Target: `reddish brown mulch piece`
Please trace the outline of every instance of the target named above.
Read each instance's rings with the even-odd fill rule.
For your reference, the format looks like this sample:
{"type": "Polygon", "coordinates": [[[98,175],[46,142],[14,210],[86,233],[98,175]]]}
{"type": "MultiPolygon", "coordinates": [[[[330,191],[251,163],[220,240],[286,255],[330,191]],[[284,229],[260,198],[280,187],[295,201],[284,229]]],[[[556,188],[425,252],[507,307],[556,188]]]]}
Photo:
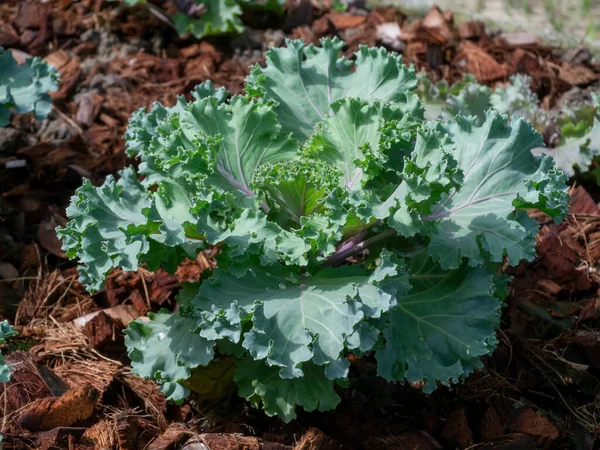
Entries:
{"type": "Polygon", "coordinates": [[[198,435],[190,440],[183,448],[186,450],[292,450],[290,446],[277,443],[264,441],[258,438],[250,436],[245,436],[240,434],[210,433],[205,433],[198,435]]]}
{"type": "Polygon", "coordinates": [[[154,439],[147,444],[146,450],[168,450],[173,448],[179,442],[185,438],[190,435],[190,431],[178,424],[172,424],[162,435],[154,439]]]}
{"type": "Polygon", "coordinates": [[[369,439],[363,444],[366,450],[398,449],[399,450],[412,450],[416,449],[423,450],[439,450],[443,448],[430,434],[424,431],[409,431],[397,435],[386,437],[377,437],[369,439]]]}
{"type": "Polygon", "coordinates": [[[101,311],[84,325],[83,331],[93,348],[97,350],[103,350],[107,345],[114,344],[118,344],[120,339],[122,342],[122,334],[121,332],[126,326],[110,316],[103,311],[101,311]]]}
{"type": "MultiPolygon", "coordinates": [[[[68,267],[53,228],[65,223],[64,207],[83,176],[98,184],[125,164],[123,134],[132,111],[158,101],[168,104],[207,78],[240,94],[250,64],[263,63],[262,51],[269,45],[282,45],[285,33],[251,30],[240,39],[179,40],[169,28],[145,10],[99,0],[52,0],[41,5],[10,0],[0,4],[0,45],[14,49],[16,58],[39,55],[58,67],[62,81],[58,92],[52,94],[54,111],[44,123],[33,123],[28,115],[12,117],[9,158],[22,160],[27,166],[21,171],[0,170],[3,207],[11,211],[0,222],[15,239],[17,244],[0,248],[6,278],[27,278],[0,284],[0,296],[10,292],[19,302],[16,321],[24,339],[33,339],[35,345],[29,353],[14,352],[7,358],[13,369],[13,382],[0,388],[2,414],[7,416],[6,448],[145,448],[174,448],[191,435],[203,436],[204,444],[188,442],[185,449],[294,448],[295,438],[308,429],[297,445],[375,449],[432,449],[461,447],[505,449],[535,448],[539,430],[506,427],[514,407],[504,399],[524,398],[537,405],[546,402],[565,420],[554,425],[560,432],[551,445],[570,449],[569,432],[591,431],[558,401],[557,388],[566,399],[575,391],[574,406],[594,399],[579,391],[577,381],[600,367],[597,332],[600,309],[600,278],[597,263],[600,259],[600,209],[582,186],[573,190],[569,216],[560,226],[538,215],[542,228],[537,244],[539,258],[507,271],[513,276],[496,354],[486,360],[485,368],[450,390],[442,388],[427,398],[410,386],[403,387],[368,378],[374,364],[368,357],[353,365],[352,397],[344,397],[337,411],[325,414],[302,413],[290,426],[235,403],[227,410],[169,406],[155,383],[130,375],[121,332],[128,321],[162,307],[173,308],[175,295],[182,282],[197,282],[203,271],[215,268],[214,253],[203,252],[195,260],[183,262],[174,275],[142,269],[135,273],[112,272],[104,290],[91,297],[78,282],[74,267],[68,267]],[[20,430],[15,420],[21,407],[54,402],[70,387],[73,392],[89,384],[99,393],[97,413],[85,421],[86,429],[63,426],[34,434],[20,430]],[[571,330],[557,331],[554,319],[569,321],[571,330]]],[[[350,57],[360,44],[385,46],[402,53],[405,61],[428,71],[433,80],[456,81],[472,71],[483,84],[496,85],[517,72],[531,75],[534,89],[548,108],[573,86],[597,83],[600,67],[583,48],[562,55],[530,32],[491,35],[480,21],[455,24],[451,13],[435,7],[421,20],[410,20],[394,6],[365,11],[352,7],[345,13],[331,12],[331,1],[291,1],[285,22],[287,35],[315,43],[322,37],[336,35],[348,43],[343,53],[350,57]]],[[[31,411],[34,426],[42,419],[31,411]]],[[[11,309],[1,305],[0,315],[11,309]]]]}
{"type": "Polygon", "coordinates": [[[336,441],[328,436],[320,430],[316,428],[310,428],[302,437],[294,447],[293,450],[337,450],[343,448],[336,441]]]}
{"type": "Polygon", "coordinates": [[[82,427],[59,427],[39,434],[36,440],[36,448],[42,450],[67,449],[72,449],[83,450],[90,447],[79,446],[78,444],[86,429],[82,427]]]}
{"type": "Polygon", "coordinates": [[[483,441],[481,444],[471,447],[474,450],[528,450],[535,450],[538,448],[532,438],[526,434],[516,433],[496,437],[483,441]]]}
{"type": "Polygon", "coordinates": [[[453,411],[450,415],[442,433],[442,437],[446,440],[455,444],[458,448],[463,449],[473,445],[473,433],[468,424],[464,406],[463,408],[459,408],[453,411]]]}
{"type": "Polygon", "coordinates": [[[548,419],[540,415],[530,407],[524,407],[514,412],[508,422],[507,427],[509,431],[526,434],[532,436],[538,446],[545,448],[551,448],[553,443],[559,436],[559,430],[548,419]]]}
{"type": "Polygon", "coordinates": [[[18,423],[24,428],[31,431],[48,430],[59,427],[69,427],[78,421],[87,419],[92,415],[96,407],[100,393],[89,384],[80,388],[71,389],[59,397],[47,398],[37,400],[28,404],[19,414],[18,423]]]}
{"type": "Polygon", "coordinates": [[[7,383],[0,383],[0,397],[2,400],[0,403],[0,409],[2,416],[7,418],[11,421],[15,420],[14,414],[27,405],[42,399],[51,398],[60,396],[69,389],[68,384],[58,377],[49,369],[38,364],[35,357],[32,354],[21,351],[17,351],[9,354],[5,358],[6,363],[11,367],[11,380],[7,383]]]}

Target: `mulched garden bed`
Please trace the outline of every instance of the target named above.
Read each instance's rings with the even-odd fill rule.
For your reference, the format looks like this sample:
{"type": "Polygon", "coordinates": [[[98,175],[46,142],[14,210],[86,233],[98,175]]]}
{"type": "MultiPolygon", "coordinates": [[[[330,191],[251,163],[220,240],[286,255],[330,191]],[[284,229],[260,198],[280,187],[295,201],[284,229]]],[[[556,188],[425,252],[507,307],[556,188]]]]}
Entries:
{"type": "Polygon", "coordinates": [[[300,38],[313,43],[326,36],[338,36],[347,43],[343,53],[349,57],[361,44],[387,46],[435,80],[455,81],[472,72],[480,83],[494,86],[516,73],[528,73],[543,107],[550,109],[600,86],[600,65],[585,48],[561,50],[546,45],[530,32],[489,35],[480,21],[454,25],[451,13],[434,8],[421,20],[410,20],[396,8],[365,9],[352,7],[343,13],[332,11],[329,2],[291,1],[284,16],[244,17],[249,26],[243,35],[208,38],[201,42],[182,38],[142,6],[127,9],[121,2],[53,0],[47,2],[5,1],[0,5],[0,46],[13,50],[15,57],[41,56],[61,72],[60,90],[52,94],[54,108],[49,118],[37,123],[28,115],[14,116],[10,127],[0,129],[0,318],[14,323],[20,335],[9,342],[7,359],[14,371],[10,383],[0,385],[0,419],[4,448],[222,449],[437,449],[444,448],[519,449],[540,448],[591,449],[600,430],[600,273],[600,207],[583,186],[573,186],[570,215],[560,226],[538,217],[543,226],[537,241],[538,259],[506,270],[514,276],[498,336],[500,344],[483,369],[456,386],[438,388],[432,395],[421,394],[418,385],[390,384],[376,376],[375,363],[369,357],[353,362],[349,387],[335,413],[299,413],[298,419],[287,425],[252,408],[234,394],[192,399],[181,406],[168,404],[152,383],[129,373],[122,332],[129,321],[162,307],[170,308],[180,283],[198,279],[203,271],[215,267],[211,251],[181,265],[173,276],[163,271],[112,272],[103,291],[90,296],[78,282],[74,263],[67,261],[53,230],[66,222],[64,207],[84,176],[99,184],[127,163],[122,137],[131,113],[156,101],[169,104],[207,79],[238,94],[251,64],[262,63],[262,53],[270,46],[284,45],[285,38],[300,38]]]}

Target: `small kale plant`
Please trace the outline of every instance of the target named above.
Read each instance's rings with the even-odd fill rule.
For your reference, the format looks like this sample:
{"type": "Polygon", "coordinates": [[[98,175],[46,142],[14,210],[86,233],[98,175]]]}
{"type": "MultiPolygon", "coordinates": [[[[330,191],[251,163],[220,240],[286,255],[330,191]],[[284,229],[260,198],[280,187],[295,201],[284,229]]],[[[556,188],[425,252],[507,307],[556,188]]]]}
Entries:
{"type": "MultiPolygon", "coordinates": [[[[7,321],[0,321],[0,345],[4,345],[6,343],[6,339],[15,335],[17,335],[13,327],[9,325],[7,321]]],[[[5,362],[1,353],[0,354],[0,383],[4,383],[10,381],[10,370],[8,366],[5,362]]]]}
{"type": "MultiPolygon", "coordinates": [[[[600,93],[592,93],[588,101],[568,104],[559,110],[546,110],[540,107],[539,99],[531,89],[531,78],[526,75],[518,74],[511,77],[508,83],[500,85],[493,89],[478,84],[476,78],[470,74],[465,75],[463,79],[451,85],[444,80],[432,83],[425,72],[417,73],[418,85],[416,92],[424,103],[426,119],[442,118],[447,120],[457,114],[472,115],[476,117],[478,126],[484,121],[488,110],[493,109],[501,113],[510,115],[517,114],[527,120],[539,131],[551,135],[552,148],[542,148],[534,149],[533,154],[550,154],[555,160],[555,164],[571,177],[576,173],[576,169],[580,172],[586,172],[594,160],[600,156],[600,93]]],[[[600,170],[595,169],[594,174],[600,184],[600,170]]]]}
{"type": "MultiPolygon", "coordinates": [[[[172,19],[173,24],[177,32],[182,35],[188,33],[198,39],[207,36],[233,32],[240,33],[244,31],[244,25],[241,19],[243,8],[267,11],[273,11],[279,13],[283,13],[284,0],[170,0],[177,10],[172,19]]],[[[148,3],[147,0],[122,0],[129,6],[148,3]]]]}
{"type": "Polygon", "coordinates": [[[126,135],[129,152],[139,157],[139,172],[129,166],[97,188],[87,181],[78,189],[67,211],[71,221],[58,232],[68,257],[80,259],[80,279],[91,290],[102,289],[104,276],[115,267],[135,271],[140,264],[172,271],[186,258],[193,258],[207,246],[219,246],[218,267],[198,283],[186,283],[177,297],[179,308],[174,312],[162,311],[131,323],[125,335],[133,372],[155,380],[170,400],[181,401],[189,394],[191,371],[225,357],[237,360],[234,378],[241,396],[288,422],[295,417],[297,405],[309,411],[333,409],[340,401],[335,385],[343,386],[349,371],[349,356],[375,355],[379,375],[389,381],[421,381],[426,394],[441,384],[455,383],[482,365],[481,358],[494,350],[506,280],[498,273],[501,263],[534,259],[538,224],[526,214],[529,209],[541,210],[558,221],[567,211],[566,177],[547,156],[533,157],[531,150],[542,145],[542,137],[523,119],[489,111],[479,126],[476,117],[458,115],[449,121],[424,121],[422,103],[413,92],[418,85],[414,70],[404,65],[400,57],[380,48],[361,47],[352,61],[339,56],[343,41],[324,39],[320,48],[295,40],[266,52],[266,67],[254,66],[246,81],[246,96],[232,96],[208,82],[197,87],[189,104],[182,97],[173,108],[155,104],[149,112],[140,110],[133,114],[126,135]]]}
{"type": "Polygon", "coordinates": [[[41,120],[48,115],[52,107],[49,92],[57,90],[59,79],[56,69],[37,57],[27,59],[24,64],[19,65],[12,55],[11,50],[5,50],[0,47],[0,128],[9,125],[11,111],[21,114],[33,111],[36,119],[41,120]]]}

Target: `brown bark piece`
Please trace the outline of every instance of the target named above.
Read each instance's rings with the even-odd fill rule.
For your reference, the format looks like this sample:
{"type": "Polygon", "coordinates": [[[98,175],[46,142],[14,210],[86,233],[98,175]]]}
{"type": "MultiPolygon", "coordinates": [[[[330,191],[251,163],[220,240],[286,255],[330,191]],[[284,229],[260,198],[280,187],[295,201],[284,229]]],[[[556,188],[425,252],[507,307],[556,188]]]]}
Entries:
{"type": "Polygon", "coordinates": [[[19,4],[17,15],[13,23],[20,29],[31,28],[39,28],[42,24],[45,5],[38,4],[37,2],[19,2],[19,4]]]}
{"type": "Polygon", "coordinates": [[[425,431],[407,431],[391,437],[383,437],[366,440],[363,444],[364,450],[380,450],[384,449],[389,450],[439,450],[443,448],[430,434],[425,431]]]}
{"type": "Polygon", "coordinates": [[[2,398],[2,410],[11,412],[19,410],[29,403],[41,399],[58,396],[62,395],[70,387],[54,374],[51,370],[38,365],[30,354],[22,351],[18,351],[12,353],[5,357],[6,363],[10,366],[12,371],[10,383],[0,383],[0,398],[2,398]]]}
{"type": "Polygon", "coordinates": [[[172,424],[162,435],[154,439],[150,442],[146,448],[148,450],[167,450],[171,449],[182,439],[186,436],[190,434],[189,431],[184,428],[178,424],[172,424]]]}
{"type": "Polygon", "coordinates": [[[313,427],[306,432],[294,447],[294,450],[336,450],[341,448],[339,444],[320,430],[313,427]]]}
{"type": "Polygon", "coordinates": [[[422,27],[435,38],[435,41],[440,44],[444,44],[448,42],[456,40],[456,31],[452,22],[452,17],[448,10],[444,13],[434,4],[423,19],[422,23],[422,27]]]}
{"type": "Polygon", "coordinates": [[[451,413],[442,434],[443,438],[455,444],[458,448],[463,449],[473,445],[473,433],[469,427],[466,415],[465,408],[463,407],[455,410],[451,413]]]}
{"type": "Polygon", "coordinates": [[[261,442],[258,438],[236,434],[212,433],[207,433],[205,434],[201,434],[198,439],[202,443],[206,446],[208,450],[263,450],[261,442]]]}
{"type": "Polygon", "coordinates": [[[40,223],[37,232],[37,236],[41,246],[54,255],[61,258],[66,259],[65,253],[62,249],[62,243],[58,238],[56,234],[56,226],[65,226],[67,221],[62,217],[57,214],[49,213],[40,223]]]}
{"type": "Polygon", "coordinates": [[[588,84],[600,78],[600,74],[596,73],[590,69],[582,65],[574,65],[564,62],[561,66],[559,72],[559,79],[564,82],[572,86],[588,84]]]}
{"type": "Polygon", "coordinates": [[[547,297],[552,298],[556,298],[558,294],[562,291],[562,286],[553,281],[549,279],[541,279],[536,282],[536,287],[539,291],[544,293],[547,297]]]}
{"type": "MultiPolygon", "coordinates": [[[[581,310],[579,315],[578,322],[590,319],[596,317],[600,311],[600,297],[596,297],[589,300],[581,310]]],[[[591,362],[594,363],[594,361],[591,362]]]]}
{"type": "Polygon", "coordinates": [[[103,311],[91,318],[84,326],[83,331],[93,348],[100,350],[116,340],[116,336],[119,335],[122,328],[118,322],[103,311]]]}
{"type": "Polygon", "coordinates": [[[93,92],[89,92],[83,95],[82,95],[79,101],[79,105],[76,116],[76,120],[81,124],[87,127],[90,127],[99,113],[104,101],[104,97],[93,92]]]}
{"type": "Polygon", "coordinates": [[[538,446],[546,447],[552,445],[552,442],[559,437],[559,430],[548,419],[540,415],[530,407],[524,407],[515,411],[509,420],[506,428],[511,432],[522,433],[532,436],[538,446]]]}
{"type": "Polygon", "coordinates": [[[166,429],[168,425],[167,421],[164,415],[167,409],[166,397],[159,391],[156,383],[144,379],[133,374],[121,374],[118,379],[121,383],[129,389],[143,402],[146,412],[154,418],[161,429],[166,429]]]}
{"type": "Polygon", "coordinates": [[[572,214],[600,215],[600,209],[589,193],[581,186],[569,188],[569,193],[571,196],[569,203],[569,213],[572,214]]]}
{"type": "Polygon", "coordinates": [[[11,24],[0,20],[0,47],[8,47],[12,46],[18,42],[19,42],[19,37],[15,30],[11,24]]]}
{"type": "Polygon", "coordinates": [[[50,54],[44,58],[44,62],[45,61],[56,68],[58,70],[62,69],[71,59],[69,55],[66,51],[61,49],[50,54]]]}
{"type": "Polygon", "coordinates": [[[512,32],[508,33],[502,33],[498,38],[505,46],[512,47],[534,47],[540,44],[540,40],[539,37],[529,32],[512,32]]]}
{"type": "Polygon", "coordinates": [[[81,438],[85,432],[85,428],[80,428],[60,427],[39,434],[36,443],[36,448],[40,450],[61,449],[69,449],[74,448],[74,446],[81,438]]]}
{"type": "Polygon", "coordinates": [[[80,79],[82,72],[79,63],[78,58],[70,58],[67,63],[62,66],[58,69],[60,76],[60,83],[58,91],[49,93],[53,101],[53,102],[65,100],[73,90],[80,79]]]}
{"type": "Polygon", "coordinates": [[[480,82],[492,81],[501,78],[507,77],[507,70],[489,54],[477,45],[469,41],[463,41],[459,47],[457,55],[454,60],[454,64],[460,66],[462,60],[466,64],[465,71],[474,74],[480,82]]]}
{"type": "Polygon", "coordinates": [[[531,437],[525,434],[517,433],[495,437],[482,442],[478,448],[490,450],[536,450],[537,447],[531,437]]]}
{"type": "Polygon", "coordinates": [[[461,39],[479,39],[485,32],[485,24],[481,21],[468,21],[460,24],[458,29],[459,35],[461,39]]]}
{"type": "Polygon", "coordinates": [[[116,442],[114,421],[109,419],[103,419],[86,430],[83,436],[83,441],[86,443],[92,444],[97,448],[113,448],[113,444],[116,442]]]}
{"type": "Polygon", "coordinates": [[[84,420],[90,417],[94,413],[99,395],[98,391],[90,385],[86,385],[81,388],[69,390],[60,397],[47,398],[34,401],[26,406],[20,415],[19,423],[22,427],[31,431],[48,430],[59,427],[68,427],[80,420],[84,420]]]}
{"type": "Polygon", "coordinates": [[[481,439],[484,440],[495,438],[504,434],[505,424],[500,415],[498,411],[494,406],[491,406],[486,409],[480,421],[480,429],[481,439]]]}
{"type": "Polygon", "coordinates": [[[109,360],[100,359],[98,360],[80,360],[68,361],[55,369],[56,374],[68,383],[71,388],[78,388],[90,384],[99,391],[102,395],[120,372],[122,366],[117,362],[109,360]]]}
{"type": "Polygon", "coordinates": [[[367,16],[345,14],[339,13],[331,13],[327,16],[331,22],[337,30],[344,30],[358,27],[366,22],[367,16]]]}

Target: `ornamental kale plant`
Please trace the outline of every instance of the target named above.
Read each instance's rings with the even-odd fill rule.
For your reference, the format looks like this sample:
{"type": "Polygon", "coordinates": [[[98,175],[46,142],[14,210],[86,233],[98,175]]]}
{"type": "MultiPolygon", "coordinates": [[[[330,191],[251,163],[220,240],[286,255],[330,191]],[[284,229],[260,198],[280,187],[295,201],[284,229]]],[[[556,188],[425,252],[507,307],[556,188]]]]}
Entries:
{"type": "MultiPolygon", "coordinates": [[[[485,121],[487,109],[493,109],[504,114],[517,114],[532,123],[537,130],[545,133],[552,132],[554,143],[552,148],[539,148],[534,150],[533,154],[550,154],[555,160],[555,165],[572,177],[577,171],[586,172],[594,160],[600,156],[600,93],[592,93],[589,101],[569,104],[558,110],[549,111],[541,108],[539,100],[530,87],[531,81],[530,77],[518,74],[510,78],[510,82],[503,86],[499,85],[493,90],[486,86],[479,85],[473,75],[468,74],[460,81],[450,85],[444,80],[432,83],[425,72],[417,73],[418,85],[416,92],[425,104],[425,119],[450,118],[457,114],[473,115],[477,117],[477,125],[485,121]]],[[[594,168],[594,174],[600,185],[600,171],[594,168]]]]}
{"type": "MultiPolygon", "coordinates": [[[[241,20],[242,8],[265,10],[271,10],[279,13],[283,13],[284,0],[170,0],[178,12],[172,18],[175,28],[179,34],[191,33],[195,38],[200,39],[206,36],[215,35],[231,32],[240,33],[244,31],[244,25],[241,20]]],[[[147,0],[123,0],[129,6],[147,3],[147,0]]]]}
{"type": "Polygon", "coordinates": [[[48,92],[57,90],[59,79],[57,71],[38,57],[27,59],[23,65],[18,65],[10,50],[5,50],[0,47],[0,128],[9,125],[11,111],[22,114],[33,111],[37,120],[45,118],[51,110],[51,100],[48,92]]]}
{"type": "Polygon", "coordinates": [[[91,290],[101,289],[106,273],[116,267],[135,271],[140,264],[173,271],[184,258],[193,258],[206,246],[219,246],[218,267],[198,283],[185,284],[178,295],[178,311],[149,314],[150,321],[134,320],[125,335],[134,373],[156,380],[169,399],[181,402],[189,393],[191,371],[221,358],[236,358],[235,378],[241,396],[288,422],[295,417],[296,405],[309,411],[333,409],[340,400],[334,385],[342,385],[349,372],[348,354],[375,354],[379,375],[390,381],[423,381],[423,392],[432,392],[438,383],[456,383],[482,364],[480,358],[494,350],[505,284],[498,267],[506,259],[513,263],[534,258],[537,223],[526,212],[535,208],[559,220],[566,212],[566,178],[549,156],[534,157],[530,150],[542,145],[542,137],[524,120],[489,111],[479,127],[475,117],[458,116],[446,122],[425,122],[421,102],[413,92],[418,83],[413,69],[405,66],[399,56],[380,48],[361,47],[353,61],[338,56],[345,43],[324,38],[321,48],[290,40],[285,48],[271,48],[266,54],[266,67],[254,66],[246,81],[246,96],[232,96],[208,82],[197,87],[189,104],[182,97],[174,107],[155,106],[134,113],[126,134],[128,151],[139,158],[139,172],[130,166],[97,188],[87,181],[77,191],[67,211],[71,221],[58,232],[68,256],[80,260],[81,281],[91,290]]]}
{"type": "MultiPolygon", "coordinates": [[[[13,327],[9,325],[7,321],[0,321],[0,345],[5,344],[6,338],[14,336],[16,333],[13,327]]],[[[8,366],[5,362],[0,352],[0,382],[4,383],[10,381],[10,370],[8,366]]]]}

